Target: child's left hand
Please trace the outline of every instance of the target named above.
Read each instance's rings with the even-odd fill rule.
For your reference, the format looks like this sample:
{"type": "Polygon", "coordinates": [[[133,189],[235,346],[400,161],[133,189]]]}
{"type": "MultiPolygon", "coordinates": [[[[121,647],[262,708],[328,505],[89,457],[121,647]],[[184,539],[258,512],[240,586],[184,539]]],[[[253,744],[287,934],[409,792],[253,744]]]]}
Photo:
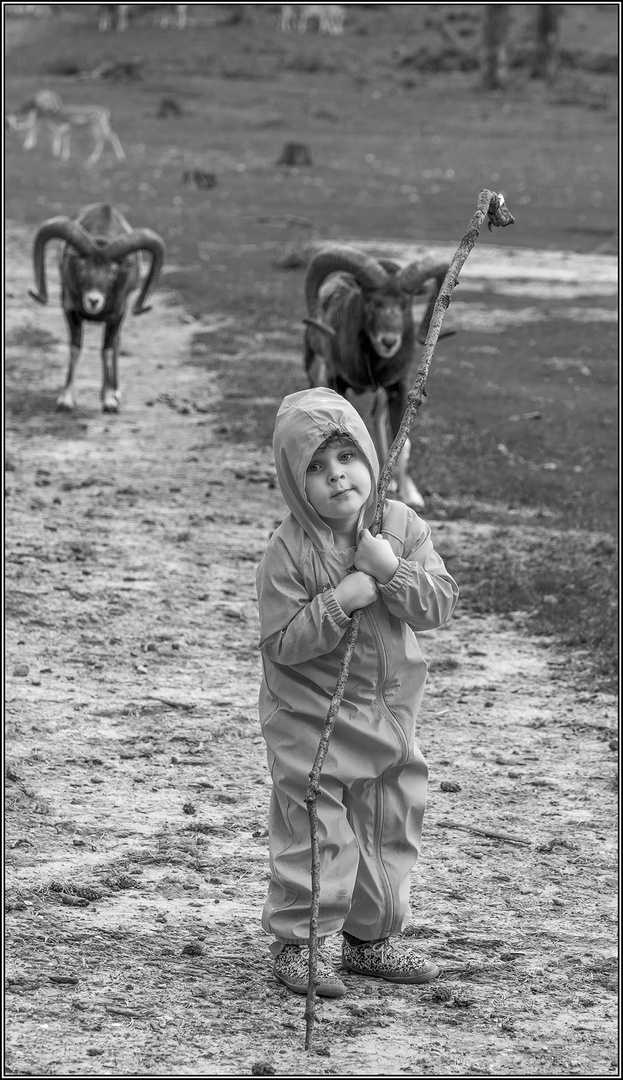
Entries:
{"type": "Polygon", "coordinates": [[[387,584],[395,574],[399,565],[399,561],[389,542],[380,535],[373,536],[368,529],[364,529],[361,534],[354,560],[355,568],[372,576],[381,584],[387,584]]]}

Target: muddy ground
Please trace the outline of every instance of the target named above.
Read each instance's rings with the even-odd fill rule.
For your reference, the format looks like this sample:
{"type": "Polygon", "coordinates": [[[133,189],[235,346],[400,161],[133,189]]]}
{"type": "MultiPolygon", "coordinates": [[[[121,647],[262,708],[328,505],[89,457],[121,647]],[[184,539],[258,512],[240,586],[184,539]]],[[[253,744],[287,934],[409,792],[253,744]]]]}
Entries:
{"type": "MultiPolygon", "coordinates": [[[[439,979],[424,988],[394,986],[346,974],[347,998],[318,1003],[314,1054],[304,1052],[304,1002],[275,982],[260,916],[268,876],[266,826],[269,782],[256,714],[259,668],[254,580],[256,564],[283,506],[266,451],[223,443],[211,406],[217,388],[208,373],[187,363],[195,333],[204,340],[220,319],[192,320],[162,288],[145,320],[127,319],[122,362],[123,411],[116,417],[100,413],[97,335],[92,331],[78,376],[79,408],[72,416],[54,413],[53,401],[63,379],[66,344],[54,277],[44,320],[25,295],[31,283],[27,232],[15,224],[8,231],[7,372],[23,388],[24,408],[14,401],[7,432],[6,630],[6,1074],[36,1076],[617,1075],[615,699],[598,691],[578,692],[573,672],[582,659],[548,639],[527,637],[522,614],[476,617],[460,607],[447,628],[419,636],[431,669],[418,735],[431,769],[424,849],[412,889],[413,924],[407,931],[442,968],[439,979]]],[[[465,521],[430,520],[442,556],[485,538],[489,526],[465,521]]],[[[281,348],[278,333],[261,347],[281,348]]]]}

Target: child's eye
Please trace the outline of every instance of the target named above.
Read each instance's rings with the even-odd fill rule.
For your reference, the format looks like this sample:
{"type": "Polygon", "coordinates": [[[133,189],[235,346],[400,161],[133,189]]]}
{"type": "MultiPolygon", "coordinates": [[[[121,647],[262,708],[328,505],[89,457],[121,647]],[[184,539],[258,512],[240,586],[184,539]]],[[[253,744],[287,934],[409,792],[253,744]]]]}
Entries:
{"type": "Polygon", "coordinates": [[[340,459],[344,461],[348,461],[350,460],[355,456],[353,451],[345,451],[340,455],[340,459]]]}
{"type": "Polygon", "coordinates": [[[307,470],[307,472],[316,472],[320,467],[320,463],[316,462],[312,462],[308,465],[307,470]]]}

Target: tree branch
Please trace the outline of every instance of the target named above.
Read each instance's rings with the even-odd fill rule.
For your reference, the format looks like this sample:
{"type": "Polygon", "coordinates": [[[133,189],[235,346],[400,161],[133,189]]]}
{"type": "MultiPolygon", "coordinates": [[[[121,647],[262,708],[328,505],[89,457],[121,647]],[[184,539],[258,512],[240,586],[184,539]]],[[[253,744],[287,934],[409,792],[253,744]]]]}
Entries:
{"type": "MultiPolygon", "coordinates": [[[[483,188],[479,195],[477,207],[450,265],[436,301],[413,388],[409,393],[405,413],[379,478],[377,507],[371,532],[378,533],[382,526],[383,506],[396,462],[403,448],[424,397],[426,379],[445,313],[462,267],[475,244],[484,220],[488,217],[488,227],[504,227],[514,223],[514,219],[506,207],[502,196],[483,188]]],[[[317,982],[318,924],[320,900],[320,859],[316,800],[320,789],[320,775],[328,749],[331,736],[345,690],[362,616],[362,608],[353,612],[336,688],[323,727],[305,798],[310,824],[311,858],[311,893],[309,949],[309,977],[305,1011],[306,1027],[305,1049],[312,1049],[315,993],[317,982]]]]}

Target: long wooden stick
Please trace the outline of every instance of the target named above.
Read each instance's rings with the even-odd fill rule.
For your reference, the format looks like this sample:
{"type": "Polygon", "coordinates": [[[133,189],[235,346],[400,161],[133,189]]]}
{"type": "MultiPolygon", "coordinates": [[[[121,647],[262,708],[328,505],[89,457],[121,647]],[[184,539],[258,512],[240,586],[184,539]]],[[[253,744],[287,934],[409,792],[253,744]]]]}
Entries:
{"type": "MultiPolygon", "coordinates": [[[[376,535],[381,529],[384,502],[396,462],[403,448],[415,418],[425,396],[426,379],[445,313],[462,267],[473,247],[486,217],[490,226],[504,227],[514,223],[514,218],[505,206],[504,197],[484,188],[479,194],[477,207],[450,265],[435,304],[414,385],[407,398],[407,407],[379,478],[377,506],[371,532],[376,535]]],[[[361,623],[362,608],[353,612],[337,683],[323,727],[316,757],[309,776],[310,782],[305,798],[310,824],[311,856],[311,894],[309,948],[309,977],[305,1011],[306,1027],[305,1049],[312,1049],[315,993],[317,982],[318,922],[320,899],[320,856],[318,836],[317,798],[320,788],[320,777],[335,722],[345,690],[352,658],[361,623]]]]}
{"type": "Polygon", "coordinates": [[[470,832],[480,836],[514,844],[527,846],[531,846],[531,842],[523,839],[511,836],[502,832],[489,829],[483,829],[467,824],[448,821],[439,821],[436,826],[446,828],[454,828],[470,832]]]}

